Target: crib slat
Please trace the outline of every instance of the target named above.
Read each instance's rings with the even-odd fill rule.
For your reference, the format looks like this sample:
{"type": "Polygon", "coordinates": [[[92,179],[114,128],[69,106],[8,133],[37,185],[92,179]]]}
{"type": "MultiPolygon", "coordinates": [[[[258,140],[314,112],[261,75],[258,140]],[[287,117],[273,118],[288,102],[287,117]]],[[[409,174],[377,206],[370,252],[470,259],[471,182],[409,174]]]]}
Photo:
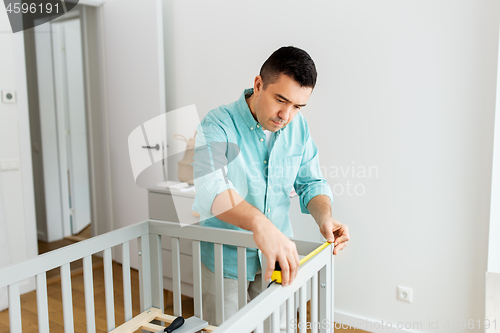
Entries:
{"type": "Polygon", "coordinates": [[[73,310],[72,297],[71,278],[70,263],[63,264],[60,269],[61,277],[62,300],[63,306],[63,310],[64,332],[67,333],[74,333],[73,310]]]}
{"type": "Polygon", "coordinates": [[[264,333],[264,322],[260,322],[262,323],[259,323],[257,327],[255,328],[254,332],[257,333],[264,333]]]}
{"type": "MultiPolygon", "coordinates": [[[[267,267],[267,263],[268,261],[266,256],[259,250],[259,254],[261,254],[261,266],[262,276],[261,283],[262,281],[261,288],[262,291],[266,290],[268,286],[270,281],[266,281],[264,278],[267,267]]],[[[268,317],[263,323],[263,329],[265,333],[269,333],[271,330],[271,319],[268,317]]]]}
{"type": "Polygon", "coordinates": [[[171,239],[172,267],[173,292],[174,304],[174,316],[182,316],[181,295],[181,287],[180,264],[180,253],[179,238],[173,237],[171,239]]]}
{"type": "Polygon", "coordinates": [[[280,333],[280,308],[278,307],[276,311],[271,315],[271,332],[274,333],[280,333]]]}
{"type": "MultiPolygon", "coordinates": [[[[261,289],[262,291],[266,290],[268,286],[270,281],[265,281],[265,279],[264,278],[267,267],[267,257],[266,259],[265,255],[261,254],[261,261],[262,279],[262,284],[261,289]]],[[[260,249],[259,252],[260,254],[260,249]]]]}
{"type": "Polygon", "coordinates": [[[21,307],[20,296],[19,283],[17,282],[12,284],[8,286],[9,302],[9,314],[10,332],[21,332],[22,330],[21,307]]]}
{"type": "Polygon", "coordinates": [[[316,272],[311,279],[311,306],[310,317],[312,325],[311,329],[311,333],[318,333],[318,329],[317,325],[318,321],[318,275],[316,272]]]}
{"type": "Polygon", "coordinates": [[[294,314],[295,310],[295,305],[294,301],[295,297],[295,292],[286,302],[286,332],[288,333],[292,333],[292,327],[291,323],[295,318],[294,314]]]}
{"type": "Polygon", "coordinates": [[[130,249],[129,242],[124,242],[122,245],[122,269],[123,281],[124,303],[124,307],[125,321],[132,319],[132,306],[131,287],[131,283],[130,260],[130,249]]]}
{"type": "Polygon", "coordinates": [[[246,247],[238,247],[237,253],[238,257],[238,308],[240,309],[247,304],[247,268],[246,251],[246,247]]]}
{"type": "MultiPolygon", "coordinates": [[[[299,295],[300,289],[298,289],[293,295],[293,303],[294,301],[293,308],[293,318],[295,322],[295,324],[298,324],[299,320],[299,318],[297,314],[297,312],[299,308],[299,300],[300,302],[299,295]]],[[[297,331],[296,329],[294,332],[297,331]]]]}
{"type": "MultiPolygon", "coordinates": [[[[217,332],[248,332],[255,327],[261,322],[266,322],[273,312],[285,302],[296,291],[299,293],[302,286],[306,288],[305,293],[301,296],[307,296],[309,288],[309,281],[316,272],[321,269],[330,258],[329,247],[321,251],[303,265],[299,271],[293,283],[287,287],[283,287],[278,284],[274,284],[267,289],[258,296],[255,301],[249,303],[242,309],[226,320],[223,324],[219,325],[217,332]]],[[[264,324],[265,333],[269,332],[266,324],[264,324]]],[[[307,315],[303,312],[303,318],[306,319],[307,315]]],[[[333,327],[330,326],[329,333],[331,333],[333,327]]],[[[305,303],[302,307],[305,308],[305,303]]]]}
{"type": "Polygon", "coordinates": [[[46,273],[44,272],[36,275],[36,293],[37,305],[38,321],[39,333],[49,333],[49,322],[48,305],[47,290],[46,273]]]}
{"type": "Polygon", "coordinates": [[[307,317],[307,291],[306,289],[307,283],[304,283],[300,288],[299,295],[300,293],[300,298],[299,319],[299,323],[301,323],[299,330],[300,333],[306,333],[307,331],[306,327],[307,317]]]}
{"type": "Polygon", "coordinates": [[[83,268],[84,282],[85,304],[87,330],[88,333],[92,333],[96,332],[95,319],[94,295],[93,280],[92,258],[90,255],[83,258],[83,268]]]}
{"type": "Polygon", "coordinates": [[[113,287],[112,257],[111,248],[108,248],[104,250],[103,262],[104,260],[104,272],[105,292],[106,312],[107,330],[110,331],[115,328],[114,306],[113,287]]]}
{"type": "Polygon", "coordinates": [[[224,301],[223,266],[223,245],[215,243],[214,246],[214,254],[215,284],[216,312],[216,326],[220,325],[224,320],[224,301]]]}
{"type": "Polygon", "coordinates": [[[202,303],[202,291],[201,268],[201,254],[200,241],[192,241],[193,267],[193,283],[194,305],[194,316],[199,318],[203,318],[202,303]]]}
{"type": "Polygon", "coordinates": [[[299,306],[300,299],[299,298],[299,294],[300,288],[299,290],[295,292],[293,297],[294,301],[294,311],[293,311],[295,323],[298,323],[298,315],[297,310],[299,306]]]}

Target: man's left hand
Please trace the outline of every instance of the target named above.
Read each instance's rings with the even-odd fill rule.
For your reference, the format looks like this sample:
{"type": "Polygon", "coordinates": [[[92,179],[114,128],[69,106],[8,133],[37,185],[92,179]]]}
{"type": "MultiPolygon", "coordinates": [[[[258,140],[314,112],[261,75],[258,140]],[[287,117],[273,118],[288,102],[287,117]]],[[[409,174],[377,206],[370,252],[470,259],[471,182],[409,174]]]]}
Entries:
{"type": "Polygon", "coordinates": [[[335,255],[346,246],[349,239],[349,234],[348,227],[344,224],[341,223],[333,218],[330,217],[320,223],[320,231],[323,236],[330,243],[334,242],[335,246],[333,253],[335,255]]]}

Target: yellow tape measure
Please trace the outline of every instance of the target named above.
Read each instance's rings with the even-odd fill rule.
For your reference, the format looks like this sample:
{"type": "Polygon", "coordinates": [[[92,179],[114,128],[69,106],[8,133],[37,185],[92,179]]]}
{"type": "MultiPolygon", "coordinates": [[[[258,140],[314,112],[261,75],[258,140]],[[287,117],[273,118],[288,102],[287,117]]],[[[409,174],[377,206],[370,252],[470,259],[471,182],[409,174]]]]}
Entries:
{"type": "MultiPolygon", "coordinates": [[[[301,259],[299,263],[299,266],[305,263],[306,262],[332,243],[326,242],[314,250],[306,256],[301,259]]],[[[281,284],[282,280],[281,271],[279,270],[275,270],[272,275],[271,280],[281,284]]]]}

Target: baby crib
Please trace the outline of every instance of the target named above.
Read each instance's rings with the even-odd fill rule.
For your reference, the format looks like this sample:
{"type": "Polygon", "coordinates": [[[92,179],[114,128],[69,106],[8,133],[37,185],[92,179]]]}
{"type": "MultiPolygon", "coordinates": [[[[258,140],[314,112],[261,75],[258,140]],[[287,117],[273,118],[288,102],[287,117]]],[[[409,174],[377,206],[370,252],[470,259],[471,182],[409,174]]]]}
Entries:
{"type": "MultiPolygon", "coordinates": [[[[5,268],[0,271],[0,288],[8,287],[10,332],[22,332],[22,322],[19,284],[26,279],[35,277],[39,333],[50,332],[46,271],[60,267],[63,313],[64,333],[74,332],[74,325],[70,263],[83,258],[84,295],[87,332],[96,332],[92,264],[92,255],[102,253],[104,272],[107,332],[134,332],[139,329],[146,332],[158,332],[182,314],[181,294],[180,239],[192,240],[193,266],[194,315],[191,328],[186,324],[174,333],[214,332],[218,333],[279,332],[280,305],[286,304],[287,332],[307,332],[322,333],[333,332],[333,245],[328,246],[301,266],[294,282],[286,287],[276,284],[269,285],[264,281],[262,286],[263,292],[247,304],[246,277],[246,248],[256,248],[252,233],[191,225],[182,227],[177,223],[148,220],[98,236],[5,268]],[[203,318],[200,241],[214,242],[216,289],[216,326],[211,326],[196,318],[203,318]],[[224,319],[223,258],[223,244],[236,246],[238,255],[238,295],[239,311],[228,319],[224,319]],[[165,235],[171,238],[171,257],[173,277],[173,301],[174,317],[164,314],[162,253],[161,240],[165,235]],[[130,267],[130,242],[137,238],[139,266],[140,304],[141,314],[132,317],[132,305],[130,267]],[[122,263],[124,305],[115,305],[113,294],[112,247],[121,247],[123,251],[122,263]],[[123,306],[126,322],[115,328],[115,306],[123,306]],[[307,301],[310,300],[310,319],[307,323],[307,301]]],[[[299,255],[306,255],[318,247],[321,243],[299,240],[295,241],[299,255]]],[[[263,268],[267,261],[263,255],[263,268]]]]}

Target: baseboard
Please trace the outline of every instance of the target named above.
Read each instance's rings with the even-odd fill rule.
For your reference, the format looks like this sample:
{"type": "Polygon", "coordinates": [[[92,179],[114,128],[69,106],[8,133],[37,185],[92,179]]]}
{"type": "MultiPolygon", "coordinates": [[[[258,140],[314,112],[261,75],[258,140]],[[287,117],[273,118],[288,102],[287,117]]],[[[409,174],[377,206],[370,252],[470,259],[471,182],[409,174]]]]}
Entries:
{"type": "Polygon", "coordinates": [[[42,241],[47,242],[47,237],[45,232],[39,230],[38,232],[37,230],[37,239],[42,241]]]}
{"type": "MultiPolygon", "coordinates": [[[[192,298],[194,297],[194,291],[193,284],[184,282],[181,281],[181,294],[192,298]]],[[[171,291],[173,291],[173,282],[172,278],[164,276],[163,279],[163,289],[171,291]]]]}
{"type": "MultiPolygon", "coordinates": [[[[390,323],[385,321],[372,319],[342,312],[338,311],[335,311],[334,316],[334,320],[336,324],[336,329],[342,328],[341,325],[342,323],[344,329],[347,328],[355,328],[374,333],[385,333],[389,332],[394,333],[421,333],[424,328],[423,326],[420,331],[409,328],[405,328],[405,323],[408,327],[411,323],[398,322],[390,323]]],[[[424,325],[428,323],[421,323],[424,325]]]]}
{"type": "Polygon", "coordinates": [[[23,295],[24,294],[32,291],[35,290],[36,286],[35,277],[32,277],[19,282],[19,286],[20,290],[20,294],[23,295]]]}
{"type": "Polygon", "coordinates": [[[491,323],[489,328],[484,331],[487,333],[500,333],[500,321],[499,323],[500,315],[500,274],[495,272],[485,272],[485,320],[487,320],[491,323]]]}
{"type": "Polygon", "coordinates": [[[76,235],[69,235],[71,236],[65,237],[65,239],[70,240],[75,242],[84,241],[88,239],[87,237],[84,237],[76,235]]]}

